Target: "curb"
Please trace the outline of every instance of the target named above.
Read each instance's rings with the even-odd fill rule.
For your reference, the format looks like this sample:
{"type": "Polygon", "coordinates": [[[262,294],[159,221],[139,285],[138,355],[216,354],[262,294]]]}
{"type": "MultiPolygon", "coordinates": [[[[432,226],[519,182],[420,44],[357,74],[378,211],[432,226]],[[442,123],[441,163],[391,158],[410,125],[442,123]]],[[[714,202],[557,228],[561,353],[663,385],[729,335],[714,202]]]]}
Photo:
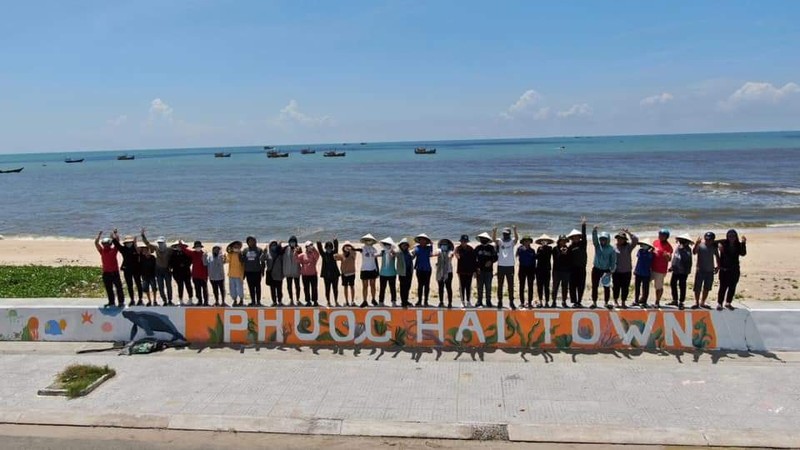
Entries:
{"type": "Polygon", "coordinates": [[[195,431],[239,432],[320,435],[384,437],[467,440],[499,440],[517,442],[648,445],[795,448],[800,447],[800,431],[784,432],[745,429],[731,430],[715,430],[672,428],[641,428],[605,426],[465,423],[440,423],[365,421],[341,419],[318,419],[178,414],[174,415],[154,414],[94,414],[72,415],[59,411],[0,411],[0,423],[16,425],[37,425],[195,431]]]}

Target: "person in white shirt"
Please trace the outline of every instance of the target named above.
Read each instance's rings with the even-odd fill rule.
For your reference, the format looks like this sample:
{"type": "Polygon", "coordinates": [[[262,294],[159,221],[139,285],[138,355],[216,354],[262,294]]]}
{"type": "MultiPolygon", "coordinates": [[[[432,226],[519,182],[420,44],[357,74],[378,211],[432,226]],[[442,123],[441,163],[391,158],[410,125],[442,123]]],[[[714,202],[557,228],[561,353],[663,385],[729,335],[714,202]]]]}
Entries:
{"type": "Polygon", "coordinates": [[[368,304],[368,290],[371,295],[371,304],[377,307],[376,294],[376,280],[379,276],[377,257],[378,253],[374,246],[377,241],[370,233],[361,238],[362,248],[354,250],[361,253],[362,259],[360,277],[362,281],[362,295],[363,300],[360,307],[365,308],[368,304]]]}
{"type": "Polygon", "coordinates": [[[508,284],[508,296],[510,304],[514,305],[514,282],[515,248],[519,239],[516,224],[511,228],[504,228],[501,239],[497,239],[497,228],[493,229],[492,238],[498,251],[498,266],[497,270],[498,282],[497,294],[498,298],[498,308],[503,308],[503,294],[504,284],[508,284]],[[513,240],[512,237],[512,229],[513,227],[513,240]]]}

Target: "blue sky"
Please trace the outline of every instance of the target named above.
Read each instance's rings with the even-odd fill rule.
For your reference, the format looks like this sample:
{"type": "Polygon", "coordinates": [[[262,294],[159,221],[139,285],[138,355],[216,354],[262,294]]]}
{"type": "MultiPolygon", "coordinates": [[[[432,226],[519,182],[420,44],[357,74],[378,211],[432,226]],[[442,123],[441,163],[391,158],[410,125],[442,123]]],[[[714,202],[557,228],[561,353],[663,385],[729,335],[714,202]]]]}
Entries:
{"type": "Polygon", "coordinates": [[[4,3],[0,28],[0,153],[43,151],[331,142],[769,130],[796,129],[800,112],[800,1],[685,1],[663,2],[621,1],[275,1],[33,1],[4,3]]]}

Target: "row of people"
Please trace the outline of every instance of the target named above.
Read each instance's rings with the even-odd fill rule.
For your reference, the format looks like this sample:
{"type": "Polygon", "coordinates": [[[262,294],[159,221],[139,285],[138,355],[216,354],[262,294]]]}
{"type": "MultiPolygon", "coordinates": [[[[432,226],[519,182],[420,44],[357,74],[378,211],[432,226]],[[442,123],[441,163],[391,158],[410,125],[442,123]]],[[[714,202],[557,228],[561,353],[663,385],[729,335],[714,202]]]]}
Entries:
{"type": "MultiPolygon", "coordinates": [[[[586,221],[583,217],[580,228],[554,239],[544,234],[535,240],[526,235],[520,239],[516,227],[503,229],[499,239],[496,230],[476,236],[480,243],[473,248],[468,235],[462,235],[457,246],[447,238],[439,240],[435,248],[431,239],[423,233],[415,237],[413,246],[405,238],[396,244],[390,237],[379,241],[369,233],[362,238],[360,249],[345,241],[341,248],[337,239],[323,243],[307,241],[301,245],[293,235],[286,244],[274,240],[262,249],[254,237],[230,243],[224,250],[217,245],[208,254],[199,240],[191,248],[180,240],[167,246],[165,237],[159,237],[153,245],[142,228],[140,241],[131,235],[121,239],[116,229],[104,240],[99,232],[95,244],[102,257],[104,283],[110,305],[125,305],[117,253],[122,255],[122,268],[131,304],[143,305],[143,292],[147,299],[146,305],[157,305],[156,290],[164,305],[174,305],[172,279],[177,283],[179,305],[191,304],[194,295],[198,305],[209,306],[208,281],[211,283],[215,306],[226,306],[225,264],[233,306],[244,306],[244,281],[248,286],[251,306],[262,306],[262,278],[269,291],[273,306],[284,306],[283,283],[286,279],[289,305],[319,306],[318,277],[322,278],[327,306],[339,306],[339,283],[343,286],[344,306],[385,306],[387,289],[392,307],[397,305],[399,280],[399,306],[411,307],[410,294],[413,277],[417,280],[417,306],[429,306],[431,280],[435,279],[439,289],[439,307],[452,308],[454,272],[458,279],[462,307],[472,307],[473,279],[477,282],[476,307],[492,307],[492,283],[497,275],[497,307],[502,309],[505,290],[511,308],[516,310],[514,277],[518,278],[520,307],[557,307],[559,291],[562,307],[582,308],[588,262],[586,221]],[[362,287],[361,303],[355,301],[356,254],[361,256],[359,275],[362,287]],[[184,290],[188,295],[188,303],[183,302],[184,290]]],[[[595,252],[591,272],[591,308],[596,308],[601,286],[605,308],[627,308],[632,277],[634,284],[633,306],[648,307],[650,283],[655,289],[655,307],[660,307],[667,273],[671,273],[672,305],[683,309],[694,256],[698,258],[694,283],[695,303],[692,308],[711,308],[706,303],[716,272],[720,280],[717,309],[731,308],[739,277],[739,257],[746,254],[746,237],[739,238],[735,230],[729,230],[724,240],[717,241],[713,231],[694,241],[687,235],[677,236],[675,249],[669,242],[670,232],[663,228],[651,246],[625,228],[615,235],[616,244],[611,246],[611,235],[594,227],[591,237],[595,252]],[[632,253],[638,247],[637,260],[633,264],[632,253]]]]}

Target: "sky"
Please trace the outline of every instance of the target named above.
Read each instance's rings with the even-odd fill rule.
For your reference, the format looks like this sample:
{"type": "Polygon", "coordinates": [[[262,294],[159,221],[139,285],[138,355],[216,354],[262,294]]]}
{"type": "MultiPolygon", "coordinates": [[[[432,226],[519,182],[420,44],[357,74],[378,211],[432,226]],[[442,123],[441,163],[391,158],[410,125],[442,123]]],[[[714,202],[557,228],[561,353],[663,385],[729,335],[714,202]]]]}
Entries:
{"type": "Polygon", "coordinates": [[[3,3],[0,30],[0,153],[343,142],[782,130],[797,130],[800,111],[800,2],[782,1],[495,1],[444,0],[428,1],[202,1],[31,1],[3,3]]]}

